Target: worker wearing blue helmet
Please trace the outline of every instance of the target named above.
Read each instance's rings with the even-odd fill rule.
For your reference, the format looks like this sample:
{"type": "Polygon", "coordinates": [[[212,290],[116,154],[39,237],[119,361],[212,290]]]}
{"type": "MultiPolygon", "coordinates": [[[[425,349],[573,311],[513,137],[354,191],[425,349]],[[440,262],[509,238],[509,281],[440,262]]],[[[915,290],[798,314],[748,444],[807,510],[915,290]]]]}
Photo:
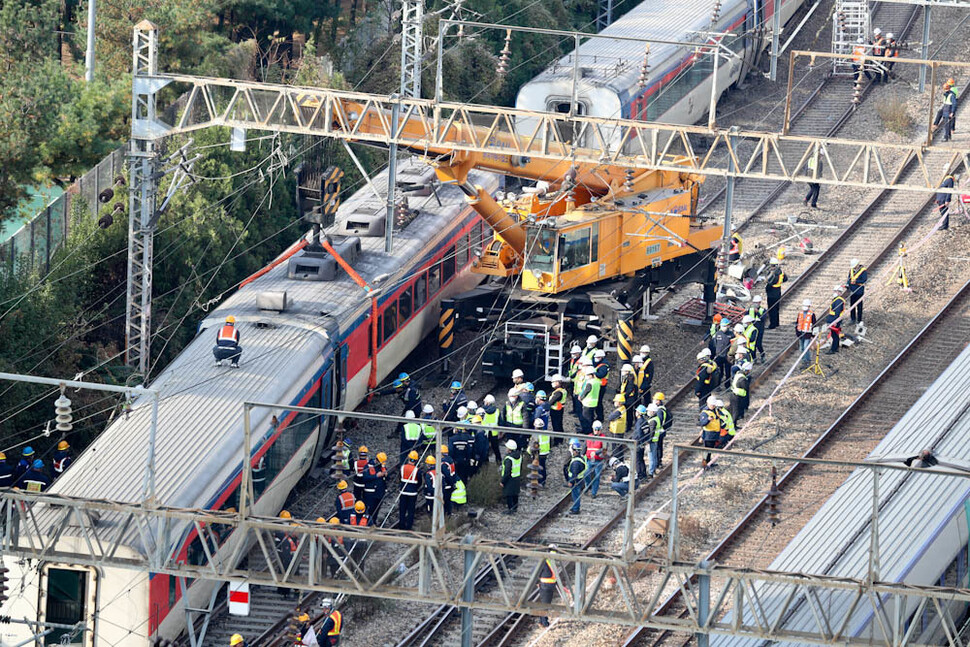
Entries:
{"type": "Polygon", "coordinates": [[[450,396],[449,400],[443,403],[442,408],[444,412],[444,420],[453,422],[458,420],[458,408],[467,405],[468,399],[464,392],[462,383],[456,380],[451,383],[450,388],[450,396]]]}
{"type": "Polygon", "coordinates": [[[23,475],[27,472],[35,458],[35,450],[30,446],[25,446],[22,451],[22,455],[14,470],[13,485],[15,486],[19,486],[23,475]]]}
{"type": "MultiPolygon", "coordinates": [[[[403,401],[403,409],[400,415],[403,416],[409,411],[414,412],[415,417],[420,417],[422,410],[422,400],[419,392],[408,373],[402,371],[392,383],[390,387],[385,387],[377,391],[377,395],[385,395],[396,394],[403,401]]],[[[394,432],[388,433],[388,438],[402,436],[403,432],[403,424],[399,423],[394,432]]]]}
{"type": "Polygon", "coordinates": [[[533,421],[533,427],[535,420],[542,420],[544,428],[549,429],[551,428],[550,419],[550,408],[547,399],[547,395],[544,390],[535,391],[535,402],[534,409],[532,413],[533,421]]]}
{"type": "Polygon", "coordinates": [[[51,479],[46,473],[43,461],[36,458],[25,472],[21,478],[21,487],[29,492],[42,492],[48,488],[51,483],[51,479]]]}

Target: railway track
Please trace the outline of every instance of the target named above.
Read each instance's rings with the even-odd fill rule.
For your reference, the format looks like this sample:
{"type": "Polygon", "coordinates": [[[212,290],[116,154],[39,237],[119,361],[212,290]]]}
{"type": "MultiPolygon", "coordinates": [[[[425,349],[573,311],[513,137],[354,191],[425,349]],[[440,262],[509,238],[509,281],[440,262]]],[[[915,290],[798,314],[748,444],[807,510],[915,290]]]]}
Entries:
{"type": "MultiPolygon", "coordinates": [[[[970,334],[970,281],[967,281],[947,303],[824,433],[803,453],[803,457],[852,461],[862,461],[881,440],[888,421],[899,419],[962,351],[970,334]]],[[[778,478],[781,513],[779,523],[794,528],[801,528],[852,472],[851,467],[795,463],[778,478]]],[[[707,556],[708,560],[756,568],[767,567],[789,542],[792,533],[772,532],[766,495],[753,506],[742,519],[707,556]]],[[[623,647],[637,647],[662,644],[669,641],[687,645],[692,636],[673,636],[669,633],[640,628],[630,633],[623,647]]],[[[686,617],[687,611],[680,602],[679,593],[667,597],[661,608],[662,614],[686,617]]]]}

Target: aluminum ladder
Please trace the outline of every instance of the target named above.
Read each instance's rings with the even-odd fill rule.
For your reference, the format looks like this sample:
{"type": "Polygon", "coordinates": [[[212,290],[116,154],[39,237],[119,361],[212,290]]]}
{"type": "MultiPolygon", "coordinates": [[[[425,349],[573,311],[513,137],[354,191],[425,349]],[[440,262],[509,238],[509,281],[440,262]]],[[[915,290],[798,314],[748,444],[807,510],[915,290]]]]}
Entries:
{"type": "Polygon", "coordinates": [[[833,60],[833,75],[849,75],[853,74],[852,65],[852,52],[861,37],[867,45],[871,34],[870,23],[870,9],[868,0],[836,0],[833,15],[832,44],[832,53],[845,56],[833,60]]]}

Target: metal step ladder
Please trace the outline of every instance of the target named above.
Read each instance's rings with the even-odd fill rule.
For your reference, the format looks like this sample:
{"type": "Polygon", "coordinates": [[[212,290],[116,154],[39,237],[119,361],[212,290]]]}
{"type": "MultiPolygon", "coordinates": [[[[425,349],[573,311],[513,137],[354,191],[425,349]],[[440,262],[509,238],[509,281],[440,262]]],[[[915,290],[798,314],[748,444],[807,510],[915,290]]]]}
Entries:
{"type": "Polygon", "coordinates": [[[870,9],[868,0],[836,0],[833,15],[832,44],[832,53],[845,56],[833,60],[833,75],[849,75],[853,74],[852,65],[852,52],[861,37],[867,44],[871,33],[870,24],[870,9]]]}
{"type": "Polygon", "coordinates": [[[520,337],[530,340],[540,339],[544,350],[544,379],[549,380],[561,370],[565,352],[564,325],[564,315],[560,313],[557,322],[550,325],[545,323],[509,321],[504,324],[504,342],[507,346],[511,338],[520,337]]]}

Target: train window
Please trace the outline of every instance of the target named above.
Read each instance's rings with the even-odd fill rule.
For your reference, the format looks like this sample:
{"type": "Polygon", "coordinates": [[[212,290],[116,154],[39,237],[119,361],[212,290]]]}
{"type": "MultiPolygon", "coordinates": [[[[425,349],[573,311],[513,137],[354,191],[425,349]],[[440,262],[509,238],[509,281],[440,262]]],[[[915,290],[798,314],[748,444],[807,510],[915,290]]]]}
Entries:
{"type": "Polygon", "coordinates": [[[441,262],[442,273],[441,277],[442,285],[447,284],[454,275],[455,273],[455,259],[456,251],[455,246],[450,246],[446,252],[441,262]]]}
{"type": "Polygon", "coordinates": [[[468,250],[470,234],[468,235],[464,235],[458,240],[456,261],[458,268],[464,267],[468,259],[468,250]]]}
{"type": "Polygon", "coordinates": [[[387,305],[383,315],[383,329],[382,344],[386,343],[395,332],[397,327],[397,310],[395,302],[391,302],[387,305]]]}
{"type": "Polygon", "coordinates": [[[560,238],[559,246],[560,272],[584,266],[590,262],[591,233],[589,227],[564,232],[560,238]]]}
{"type": "Polygon", "coordinates": [[[591,226],[590,261],[591,262],[596,262],[598,258],[599,241],[598,236],[598,223],[596,223],[591,226]]]}
{"type": "Polygon", "coordinates": [[[419,310],[427,301],[427,279],[425,274],[421,274],[415,282],[414,305],[415,310],[419,310]]]}
{"type": "Polygon", "coordinates": [[[409,286],[400,296],[398,300],[398,305],[400,320],[402,323],[408,320],[412,313],[412,290],[409,286]]]}
{"type": "MultiPolygon", "coordinates": [[[[283,470],[289,461],[293,459],[299,449],[319,426],[320,416],[307,413],[299,413],[294,416],[269,448],[264,455],[265,473],[265,479],[264,492],[274,481],[283,470]]],[[[285,420],[288,412],[284,411],[279,414],[279,420],[285,420]]],[[[319,396],[313,396],[312,400],[319,401],[319,396]]],[[[289,483],[288,487],[292,487],[295,483],[289,483]]]]}
{"type": "MultiPolygon", "coordinates": [[[[49,623],[71,625],[86,621],[86,614],[85,609],[87,597],[87,571],[55,568],[48,568],[47,573],[47,584],[45,614],[44,620],[49,623]]],[[[44,640],[45,645],[61,645],[61,637],[70,635],[71,629],[54,629],[44,640]]]]}
{"type": "Polygon", "coordinates": [[[526,268],[530,270],[537,270],[541,272],[554,272],[555,248],[557,236],[556,231],[548,228],[530,227],[527,230],[527,253],[526,268]]]}
{"type": "Polygon", "coordinates": [[[441,271],[440,264],[436,264],[429,269],[428,294],[429,298],[432,298],[439,291],[441,284],[441,271]]]}

